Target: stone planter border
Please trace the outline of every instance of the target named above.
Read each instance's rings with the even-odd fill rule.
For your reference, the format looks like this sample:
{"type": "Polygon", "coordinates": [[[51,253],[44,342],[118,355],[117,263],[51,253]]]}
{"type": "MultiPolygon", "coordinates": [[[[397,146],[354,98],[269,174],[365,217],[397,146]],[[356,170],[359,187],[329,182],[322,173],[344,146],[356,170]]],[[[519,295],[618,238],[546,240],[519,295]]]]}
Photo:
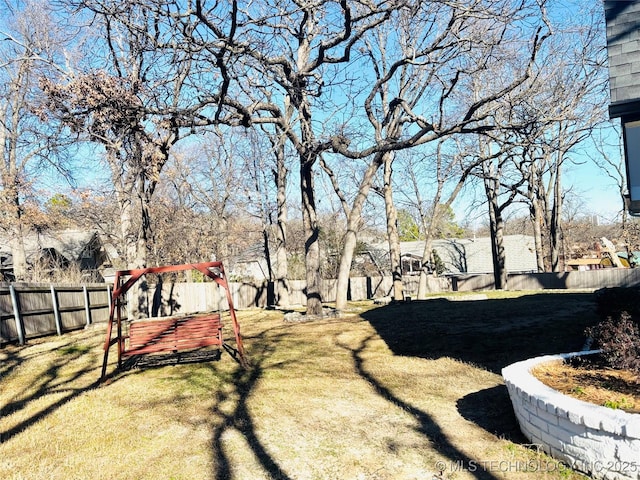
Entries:
{"type": "Polygon", "coordinates": [[[502,372],[518,422],[523,433],[532,443],[537,445],[549,455],[574,469],[584,472],[597,479],[616,480],[640,480],[640,415],[595,405],[564,395],[545,385],[531,374],[531,369],[537,365],[554,361],[561,361],[574,356],[599,353],[594,350],[564,354],[543,356],[515,363],[504,368],[502,372]]]}

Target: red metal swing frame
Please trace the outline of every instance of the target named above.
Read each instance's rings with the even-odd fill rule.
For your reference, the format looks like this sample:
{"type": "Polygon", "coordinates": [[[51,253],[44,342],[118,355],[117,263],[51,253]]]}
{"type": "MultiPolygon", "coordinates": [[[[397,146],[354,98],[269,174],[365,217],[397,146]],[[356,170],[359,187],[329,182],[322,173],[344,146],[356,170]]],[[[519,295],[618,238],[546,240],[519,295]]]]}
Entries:
{"type": "Polygon", "coordinates": [[[214,345],[231,349],[224,344],[220,314],[215,313],[186,315],[159,319],[147,319],[132,321],[131,326],[138,325],[127,335],[123,335],[122,324],[122,311],[125,295],[140,278],[147,274],[158,274],[190,270],[197,270],[224,288],[235,335],[237,359],[243,367],[247,366],[240,330],[223,266],[221,262],[206,262],[190,264],[175,265],[116,271],[104,349],[101,381],[105,380],[109,351],[112,345],[117,344],[118,358],[118,369],[122,369],[122,358],[128,356],[185,350],[214,345]],[[112,339],[114,322],[116,326],[116,336],[112,339]],[[127,349],[125,342],[126,338],[130,341],[127,349]],[[132,335],[136,335],[132,343],[132,335]]]}

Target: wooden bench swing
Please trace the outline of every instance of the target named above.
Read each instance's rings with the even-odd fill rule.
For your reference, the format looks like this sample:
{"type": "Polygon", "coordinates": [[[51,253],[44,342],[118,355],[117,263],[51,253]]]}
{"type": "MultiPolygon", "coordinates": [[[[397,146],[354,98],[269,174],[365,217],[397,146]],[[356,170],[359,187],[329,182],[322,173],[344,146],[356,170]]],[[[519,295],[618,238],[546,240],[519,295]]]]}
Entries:
{"type": "Polygon", "coordinates": [[[118,369],[122,368],[123,358],[162,353],[175,353],[185,351],[192,351],[206,347],[216,346],[226,349],[243,367],[247,367],[242,340],[231,295],[221,261],[190,264],[176,265],[117,271],[115,277],[104,349],[104,355],[100,382],[105,379],[110,347],[117,344],[118,360],[118,369]],[[225,344],[222,331],[223,327],[220,313],[191,314],[157,318],[139,319],[128,322],[128,334],[123,331],[123,310],[127,292],[143,275],[176,272],[186,270],[197,270],[214,281],[225,290],[236,343],[235,349],[225,344]],[[112,339],[114,322],[116,335],[112,339]]]}

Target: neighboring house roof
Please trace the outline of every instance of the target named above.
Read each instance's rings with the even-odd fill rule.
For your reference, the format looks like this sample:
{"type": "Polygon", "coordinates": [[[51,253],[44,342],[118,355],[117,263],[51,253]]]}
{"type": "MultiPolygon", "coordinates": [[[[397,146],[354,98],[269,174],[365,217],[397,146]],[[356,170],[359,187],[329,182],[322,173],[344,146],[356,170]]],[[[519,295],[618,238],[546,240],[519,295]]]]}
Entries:
{"type": "MultiPolygon", "coordinates": [[[[101,245],[97,232],[93,231],[77,230],[63,230],[61,231],[56,231],[28,234],[24,239],[25,252],[28,263],[32,263],[45,256],[49,258],[59,258],[68,261],[80,262],[82,264],[84,259],[90,259],[95,260],[97,257],[97,249],[101,249],[101,245]]],[[[11,255],[10,243],[7,238],[0,237],[0,254],[11,255]]],[[[87,268],[95,268],[95,265],[82,265],[87,268]]]]}
{"type": "MultiPolygon", "coordinates": [[[[467,273],[474,274],[493,273],[493,261],[490,237],[483,237],[470,239],[442,239],[433,241],[433,247],[436,251],[445,265],[446,273],[453,274],[467,273]]],[[[504,241],[507,271],[511,273],[537,271],[534,237],[525,235],[506,235],[504,241]]],[[[424,241],[416,241],[412,242],[401,242],[400,247],[402,256],[408,255],[421,258],[424,250],[424,241]]]]}

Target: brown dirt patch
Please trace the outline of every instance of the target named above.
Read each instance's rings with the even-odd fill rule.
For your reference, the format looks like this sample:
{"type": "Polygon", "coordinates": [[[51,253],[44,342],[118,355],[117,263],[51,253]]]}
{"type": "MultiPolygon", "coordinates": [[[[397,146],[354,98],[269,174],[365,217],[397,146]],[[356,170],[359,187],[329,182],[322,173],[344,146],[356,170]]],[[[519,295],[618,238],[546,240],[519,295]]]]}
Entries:
{"type": "Polygon", "coordinates": [[[629,371],[612,369],[595,362],[589,363],[577,361],[570,362],[551,362],[536,366],[531,373],[544,384],[564,394],[583,401],[602,406],[619,409],[631,413],[640,413],[640,381],[639,376],[629,371]]]}

